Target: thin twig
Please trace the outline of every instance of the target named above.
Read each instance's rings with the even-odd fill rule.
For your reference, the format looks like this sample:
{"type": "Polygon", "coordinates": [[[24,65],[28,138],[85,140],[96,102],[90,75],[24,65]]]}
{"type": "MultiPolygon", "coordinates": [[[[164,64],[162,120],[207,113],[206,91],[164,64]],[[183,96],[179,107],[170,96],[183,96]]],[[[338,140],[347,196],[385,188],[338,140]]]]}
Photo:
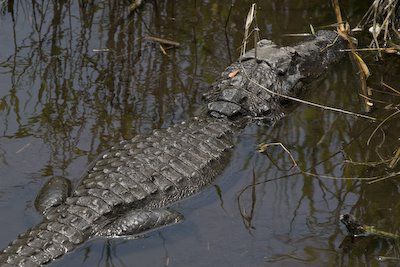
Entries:
{"type": "Polygon", "coordinates": [[[400,91],[397,90],[391,86],[383,82],[381,82],[382,85],[391,90],[399,95],[400,95],[400,91]]]}
{"type": "Polygon", "coordinates": [[[390,162],[390,160],[381,161],[367,162],[356,162],[349,160],[344,160],[344,163],[355,165],[367,166],[371,167],[375,167],[377,166],[386,164],[390,162]]]}
{"type": "Polygon", "coordinates": [[[224,28],[226,31],[229,22],[232,10],[234,6],[233,0],[231,2],[231,4],[229,10],[228,15],[225,22],[225,26],[224,28]]]}
{"type": "Polygon", "coordinates": [[[162,53],[167,56],[167,52],[166,51],[162,45],[163,44],[159,44],[159,47],[162,53]]]}
{"type": "MultiPolygon", "coordinates": [[[[318,174],[303,170],[299,165],[292,155],[290,151],[281,143],[273,143],[269,144],[266,144],[262,145],[262,151],[265,152],[267,148],[271,146],[278,145],[282,147],[284,151],[288,154],[293,163],[293,167],[297,167],[300,173],[313,177],[315,177],[334,180],[351,180],[364,181],[377,182],[382,180],[385,179],[399,175],[400,175],[400,172],[394,172],[386,175],[382,175],[366,177],[340,177],[324,175],[318,174]]],[[[260,147],[259,152],[261,149],[260,147]]]]}
{"type": "Polygon", "coordinates": [[[337,19],[338,25],[338,29],[339,27],[340,31],[345,32],[346,29],[345,28],[341,13],[341,12],[338,0],[332,0],[332,5],[333,3],[334,11],[337,19]]]}
{"type": "Polygon", "coordinates": [[[245,28],[244,40],[242,46],[242,51],[241,56],[243,57],[246,52],[247,40],[250,35],[249,32],[250,26],[252,25],[256,8],[256,4],[254,3],[253,3],[250,9],[246,19],[245,28]]]}
{"type": "Polygon", "coordinates": [[[151,41],[156,42],[167,45],[178,47],[180,46],[180,43],[174,41],[161,38],[152,36],[146,36],[143,38],[151,41]]]}
{"type": "Polygon", "coordinates": [[[340,49],[339,52],[344,52],[361,51],[374,51],[372,52],[379,51],[384,51],[390,53],[396,53],[398,52],[396,48],[392,47],[387,47],[389,48],[358,48],[353,50],[351,49],[340,49]]]}
{"type": "Polygon", "coordinates": [[[258,152],[262,153],[266,151],[268,147],[273,146],[280,146],[283,150],[287,152],[290,157],[293,164],[290,168],[290,169],[297,166],[297,163],[294,158],[290,152],[282,143],[278,142],[277,143],[273,143],[263,144],[259,145],[258,152]]]}
{"type": "MultiPolygon", "coordinates": [[[[237,196],[239,206],[240,208],[240,199],[243,193],[249,188],[253,186],[256,186],[270,182],[276,181],[294,176],[302,174],[302,172],[296,171],[298,172],[294,172],[278,177],[267,179],[263,181],[258,182],[255,184],[248,185],[243,188],[239,191],[238,198],[237,196]]],[[[342,153],[342,150],[349,146],[356,140],[361,136],[361,134],[365,132],[369,127],[366,127],[360,131],[357,135],[356,137],[355,137],[347,143],[343,145],[343,147],[338,151],[332,154],[328,157],[320,161],[316,164],[308,168],[306,171],[310,170],[323,163],[327,161],[337,155],[342,153]]]]}
{"type": "Polygon", "coordinates": [[[367,145],[369,145],[372,138],[380,127],[389,120],[396,115],[400,113],[400,110],[397,110],[397,111],[393,113],[383,120],[375,129],[371,134],[367,141],[367,145]]]}
{"type": "Polygon", "coordinates": [[[398,147],[396,152],[394,156],[389,165],[389,167],[393,169],[393,168],[397,167],[396,166],[400,160],[400,147],[398,147]]]}

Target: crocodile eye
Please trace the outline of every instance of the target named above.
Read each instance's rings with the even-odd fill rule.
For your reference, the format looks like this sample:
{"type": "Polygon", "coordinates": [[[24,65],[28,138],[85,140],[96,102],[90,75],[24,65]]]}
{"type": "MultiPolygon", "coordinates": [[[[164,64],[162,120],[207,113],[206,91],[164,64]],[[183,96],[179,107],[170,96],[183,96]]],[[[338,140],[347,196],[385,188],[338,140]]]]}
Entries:
{"type": "Polygon", "coordinates": [[[266,105],[263,105],[260,110],[261,115],[266,116],[271,114],[272,112],[270,108],[266,105]]]}

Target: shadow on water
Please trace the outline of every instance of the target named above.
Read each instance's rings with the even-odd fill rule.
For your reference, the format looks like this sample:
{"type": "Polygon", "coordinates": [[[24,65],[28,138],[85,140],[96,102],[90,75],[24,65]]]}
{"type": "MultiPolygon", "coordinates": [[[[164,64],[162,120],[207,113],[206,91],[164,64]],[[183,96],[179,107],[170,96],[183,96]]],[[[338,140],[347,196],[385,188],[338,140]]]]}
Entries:
{"type": "MultiPolygon", "coordinates": [[[[0,214],[0,243],[1,247],[40,220],[32,205],[35,194],[47,178],[54,175],[63,175],[76,183],[90,161],[120,140],[168,126],[191,117],[201,102],[201,96],[208,86],[236,56],[242,39],[244,18],[251,1],[163,1],[149,0],[141,9],[129,14],[127,1],[0,1],[0,214]],[[168,50],[165,56],[158,45],[145,40],[146,34],[180,42],[181,48],[168,50]]],[[[175,206],[187,219],[177,226],[168,227],[137,240],[92,240],[59,261],[55,265],[122,266],[197,266],[328,265],[378,264],[376,256],[399,256],[398,244],[385,240],[369,240],[365,242],[341,244],[346,234],[339,224],[339,214],[350,211],[363,221],[390,232],[397,232],[399,228],[399,182],[395,177],[373,184],[356,180],[329,179],[300,174],[295,169],[287,170],[292,163],[288,154],[278,147],[271,147],[267,155],[256,153],[256,146],[261,143],[281,142],[288,148],[302,169],[317,174],[340,177],[370,177],[396,172],[385,165],[361,165],[356,162],[375,162],[388,159],[399,145],[399,117],[385,123],[367,146],[366,141],[378,124],[304,106],[299,106],[274,127],[250,126],[241,135],[231,163],[215,183],[215,190],[210,189],[175,206]]],[[[282,35],[309,31],[309,23],[316,27],[335,23],[329,1],[315,0],[281,1],[259,1],[258,22],[262,35],[282,45],[299,41],[282,35]]],[[[320,103],[361,112],[357,75],[347,58],[341,65],[329,70],[327,77],[311,86],[307,98],[320,103]]],[[[399,89],[399,59],[388,58],[383,64],[369,59],[373,75],[370,80],[378,106],[372,115],[385,119],[394,109],[386,102],[399,103],[400,97],[390,93],[380,85],[381,79],[399,89]]],[[[354,0],[345,2],[343,8],[351,21],[357,21],[370,4],[354,0]]]]}

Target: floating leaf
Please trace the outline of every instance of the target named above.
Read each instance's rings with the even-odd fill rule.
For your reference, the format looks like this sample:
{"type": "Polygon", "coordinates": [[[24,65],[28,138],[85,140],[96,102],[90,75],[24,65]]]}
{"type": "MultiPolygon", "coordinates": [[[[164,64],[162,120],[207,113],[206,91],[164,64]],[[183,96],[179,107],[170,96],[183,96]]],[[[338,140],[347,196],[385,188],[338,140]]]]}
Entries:
{"type": "Polygon", "coordinates": [[[238,74],[240,70],[238,69],[235,70],[230,73],[229,73],[228,77],[229,75],[229,78],[233,78],[234,77],[238,74]]]}

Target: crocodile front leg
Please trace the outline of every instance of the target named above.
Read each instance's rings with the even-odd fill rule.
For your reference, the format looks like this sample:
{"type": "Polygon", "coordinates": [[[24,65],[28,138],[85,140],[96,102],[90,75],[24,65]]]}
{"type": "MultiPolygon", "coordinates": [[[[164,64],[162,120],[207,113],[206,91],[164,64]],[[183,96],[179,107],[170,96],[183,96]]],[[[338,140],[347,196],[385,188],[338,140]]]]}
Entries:
{"type": "MultiPolygon", "coordinates": [[[[179,222],[183,219],[183,215],[175,211],[168,209],[142,209],[138,210],[133,210],[129,211],[124,214],[117,214],[115,219],[108,223],[97,231],[96,236],[109,238],[120,237],[129,237],[134,238],[145,232],[150,231],[179,222]]],[[[65,203],[66,198],[71,194],[71,182],[67,179],[63,177],[53,177],[48,180],[40,190],[35,200],[35,206],[38,211],[44,215],[54,213],[54,208],[65,203]]]]}
{"type": "Polygon", "coordinates": [[[71,193],[71,182],[67,179],[63,177],[56,176],[48,180],[40,190],[35,200],[35,207],[37,211],[44,215],[49,212],[52,208],[56,207],[64,203],[67,197],[69,197],[71,193]]]}
{"type": "MultiPolygon", "coordinates": [[[[28,266],[45,264],[71,251],[85,241],[96,235],[97,231],[129,210],[151,210],[162,209],[179,200],[189,197],[208,185],[218,175],[229,158],[235,136],[242,126],[228,120],[211,118],[194,118],[189,121],[174,125],[166,129],[156,130],[150,135],[146,136],[139,135],[131,140],[123,141],[101,157],[84,176],[81,182],[64,204],[51,209],[45,214],[43,222],[21,235],[0,253],[0,266],[10,264],[14,266],[28,266]]],[[[165,211],[158,218],[148,214],[151,224],[144,223],[143,228],[136,228],[137,232],[173,222],[165,211]],[[157,222],[160,217],[164,223],[157,222]]]]}
{"type": "Polygon", "coordinates": [[[144,233],[150,231],[166,226],[177,223],[183,220],[183,215],[175,211],[168,209],[157,209],[149,210],[143,209],[141,210],[134,210],[130,211],[119,217],[114,221],[108,224],[103,228],[96,233],[96,236],[103,237],[126,237],[135,238],[139,235],[144,233]]]}

